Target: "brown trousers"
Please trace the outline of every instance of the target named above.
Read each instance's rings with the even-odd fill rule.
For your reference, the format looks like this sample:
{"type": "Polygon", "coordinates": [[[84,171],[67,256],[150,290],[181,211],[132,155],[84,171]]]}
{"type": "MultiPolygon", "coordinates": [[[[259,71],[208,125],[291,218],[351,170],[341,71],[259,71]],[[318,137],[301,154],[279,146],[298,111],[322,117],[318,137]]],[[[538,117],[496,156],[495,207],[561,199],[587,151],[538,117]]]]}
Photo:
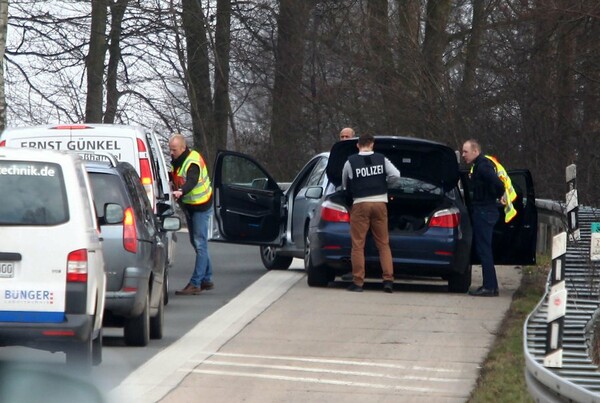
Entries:
{"type": "Polygon", "coordinates": [[[350,231],[352,242],[352,247],[351,256],[353,281],[356,285],[363,286],[365,274],[365,260],[364,251],[366,238],[369,228],[375,241],[379,254],[382,271],[382,276],[384,281],[393,281],[393,268],[391,251],[389,243],[387,208],[386,203],[380,202],[361,202],[353,205],[350,214],[350,231]]]}

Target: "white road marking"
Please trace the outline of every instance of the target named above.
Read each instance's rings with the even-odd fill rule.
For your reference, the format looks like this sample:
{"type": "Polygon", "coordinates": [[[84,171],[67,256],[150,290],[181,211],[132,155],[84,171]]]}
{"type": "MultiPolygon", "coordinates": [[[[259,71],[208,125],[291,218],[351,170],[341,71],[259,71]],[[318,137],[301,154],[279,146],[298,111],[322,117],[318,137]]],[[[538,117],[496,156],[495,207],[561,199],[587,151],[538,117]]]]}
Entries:
{"type": "Polygon", "coordinates": [[[254,358],[276,360],[296,361],[303,362],[319,363],[347,365],[375,367],[412,370],[427,371],[445,373],[461,373],[463,370],[457,370],[431,367],[413,366],[402,365],[380,362],[376,362],[345,360],[314,358],[291,356],[256,355],[248,354],[227,353],[219,352],[204,352],[208,355],[242,358],[254,358]]]}
{"type": "Polygon", "coordinates": [[[312,383],[359,387],[365,387],[378,389],[399,390],[428,393],[437,392],[441,392],[435,389],[395,385],[390,385],[370,383],[335,380],[330,379],[295,377],[249,373],[238,372],[216,371],[197,369],[192,370],[193,373],[212,375],[228,376],[245,377],[285,381],[311,383],[312,383]]]}
{"type": "Polygon", "coordinates": [[[358,371],[352,371],[328,369],[324,368],[305,367],[282,365],[270,365],[234,362],[207,360],[201,363],[204,365],[226,366],[252,368],[272,369],[286,371],[310,372],[352,376],[372,377],[399,380],[413,380],[433,382],[461,382],[463,379],[428,377],[408,375],[400,376],[391,375],[383,373],[358,371]]]}

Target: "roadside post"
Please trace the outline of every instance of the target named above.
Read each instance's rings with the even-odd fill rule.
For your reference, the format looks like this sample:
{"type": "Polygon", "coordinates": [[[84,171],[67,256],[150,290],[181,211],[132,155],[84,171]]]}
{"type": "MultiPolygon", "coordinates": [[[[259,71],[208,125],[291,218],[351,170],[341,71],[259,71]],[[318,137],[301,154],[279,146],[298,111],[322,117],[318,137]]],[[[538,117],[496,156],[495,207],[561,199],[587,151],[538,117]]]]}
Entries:
{"type": "MultiPolygon", "coordinates": [[[[578,196],[576,186],[576,165],[572,164],[566,167],[565,173],[568,190],[566,194],[566,213],[568,226],[567,232],[563,232],[553,237],[552,254],[552,266],[550,282],[551,287],[548,296],[546,343],[544,366],[558,368],[562,368],[562,343],[567,302],[567,291],[565,285],[565,278],[564,269],[568,242],[576,242],[580,240],[580,232],[578,218],[578,196]]],[[[597,239],[595,243],[592,238],[591,248],[596,248],[590,250],[591,256],[597,256],[600,261],[600,223],[597,223],[597,239]]],[[[594,233],[594,225],[591,232],[594,233]]]]}

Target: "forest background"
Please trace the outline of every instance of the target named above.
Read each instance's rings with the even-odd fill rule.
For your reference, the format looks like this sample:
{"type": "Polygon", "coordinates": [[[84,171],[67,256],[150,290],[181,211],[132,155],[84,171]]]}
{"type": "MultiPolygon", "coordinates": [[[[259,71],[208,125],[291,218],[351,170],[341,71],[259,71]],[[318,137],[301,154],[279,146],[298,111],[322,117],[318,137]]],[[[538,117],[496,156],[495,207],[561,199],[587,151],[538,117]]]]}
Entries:
{"type": "Polygon", "coordinates": [[[478,138],[487,153],[497,155],[507,168],[527,168],[532,171],[538,197],[565,200],[565,166],[577,163],[580,203],[598,205],[600,190],[595,180],[600,174],[600,3],[596,0],[81,0],[0,0],[0,57],[4,74],[0,83],[0,128],[55,123],[119,123],[140,125],[157,131],[165,141],[173,131],[190,136],[190,142],[211,164],[217,149],[230,149],[254,155],[279,180],[288,182],[310,157],[331,147],[342,127],[351,126],[360,132],[413,136],[442,142],[458,150],[467,138],[478,138]]]}

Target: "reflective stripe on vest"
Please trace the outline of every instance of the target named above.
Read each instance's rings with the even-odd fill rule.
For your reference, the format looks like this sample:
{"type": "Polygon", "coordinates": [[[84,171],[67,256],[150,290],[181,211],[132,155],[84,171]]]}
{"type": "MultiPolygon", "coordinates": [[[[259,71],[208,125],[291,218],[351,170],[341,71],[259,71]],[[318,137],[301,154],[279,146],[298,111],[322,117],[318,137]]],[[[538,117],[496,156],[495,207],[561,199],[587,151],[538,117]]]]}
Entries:
{"type": "MultiPolygon", "coordinates": [[[[516,191],[515,191],[510,178],[507,173],[505,169],[495,157],[488,155],[484,156],[494,163],[497,174],[499,178],[502,182],[505,188],[505,195],[506,203],[504,207],[505,223],[510,222],[517,214],[517,212],[513,205],[513,203],[517,196],[516,191]]],[[[473,167],[471,167],[471,174],[473,171],[473,167]]]]}
{"type": "Polygon", "coordinates": [[[197,205],[205,203],[209,200],[212,194],[212,188],[206,165],[203,159],[199,153],[192,150],[181,166],[176,172],[177,179],[176,183],[185,183],[187,171],[192,164],[197,164],[200,169],[200,173],[198,182],[192,190],[183,196],[182,201],[184,204],[197,205]]]}

